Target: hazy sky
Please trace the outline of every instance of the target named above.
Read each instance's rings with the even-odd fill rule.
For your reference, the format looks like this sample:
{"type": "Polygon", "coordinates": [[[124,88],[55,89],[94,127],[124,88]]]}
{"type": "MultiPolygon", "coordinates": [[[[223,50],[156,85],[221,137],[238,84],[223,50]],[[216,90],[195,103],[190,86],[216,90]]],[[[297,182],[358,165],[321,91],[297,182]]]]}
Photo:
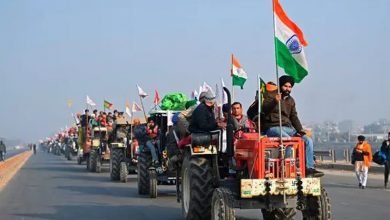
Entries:
{"type": "MultiPolygon", "coordinates": [[[[127,100],[138,101],[136,86],[137,82],[150,95],[145,101],[145,109],[152,105],[154,89],[158,89],[161,95],[171,91],[181,91],[188,94],[205,81],[214,86],[223,77],[226,84],[230,83],[230,54],[234,53],[248,74],[249,78],[243,91],[236,89],[236,96],[247,108],[255,95],[257,74],[261,74],[265,81],[275,80],[275,70],[271,0],[240,0],[187,1],[179,0],[151,1],[145,0],[139,1],[57,0],[1,0],[0,8],[0,137],[21,138],[25,140],[35,140],[49,135],[72,122],[71,113],[81,111],[85,106],[85,96],[88,95],[101,106],[105,98],[121,109],[127,100]],[[68,98],[75,102],[72,108],[67,107],[68,98]]],[[[280,0],[290,17],[301,27],[309,43],[306,52],[309,65],[309,76],[292,89],[302,122],[351,119],[365,123],[381,118],[389,118],[390,73],[388,69],[390,45],[390,0],[359,1],[349,0],[308,1],[304,0],[280,0]]]]}

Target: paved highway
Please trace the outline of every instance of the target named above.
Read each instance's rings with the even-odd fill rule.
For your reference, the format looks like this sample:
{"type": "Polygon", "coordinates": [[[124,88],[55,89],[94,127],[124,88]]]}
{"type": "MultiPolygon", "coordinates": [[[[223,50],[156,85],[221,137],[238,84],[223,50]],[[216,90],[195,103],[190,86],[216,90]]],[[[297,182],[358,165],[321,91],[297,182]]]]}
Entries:
{"type": "Polygon", "coordinates": [[[20,149],[16,149],[8,150],[6,154],[5,155],[5,159],[7,159],[18,154],[23,152],[29,149],[23,148],[20,149]]]}
{"type": "MultiPolygon", "coordinates": [[[[0,219],[8,220],[47,219],[95,219],[182,219],[180,204],[176,203],[174,186],[159,186],[159,196],[156,200],[137,195],[136,176],[129,176],[129,183],[110,182],[108,166],[101,174],[87,172],[84,165],[80,166],[74,161],[67,161],[62,157],[40,152],[37,155],[33,155],[8,185],[0,193],[0,219]]],[[[383,190],[383,180],[381,175],[371,175],[368,188],[364,190],[358,188],[353,174],[349,172],[333,171],[323,178],[325,186],[329,193],[332,201],[333,219],[354,219],[358,220],[379,219],[390,216],[390,190],[383,190]]],[[[262,219],[259,210],[238,210],[236,219],[262,219]]],[[[296,219],[302,219],[299,214],[296,219]]]]}

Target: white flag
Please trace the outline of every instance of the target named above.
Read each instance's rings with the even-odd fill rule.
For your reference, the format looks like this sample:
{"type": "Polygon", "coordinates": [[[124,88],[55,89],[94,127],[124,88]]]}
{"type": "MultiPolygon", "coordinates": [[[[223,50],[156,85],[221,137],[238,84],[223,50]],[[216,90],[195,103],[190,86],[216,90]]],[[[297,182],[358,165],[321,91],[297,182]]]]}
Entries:
{"type": "Polygon", "coordinates": [[[137,83],[138,93],[141,98],[144,98],[148,96],[148,95],[137,83]]]}
{"type": "Polygon", "coordinates": [[[127,115],[131,118],[132,116],[132,114],[128,105],[126,105],[125,111],[127,115]]]}
{"type": "Polygon", "coordinates": [[[143,111],[142,110],[142,108],[135,102],[133,102],[132,109],[133,114],[135,112],[143,111]]]}
{"type": "Polygon", "coordinates": [[[213,91],[211,87],[212,86],[210,86],[205,82],[204,81],[202,88],[202,92],[206,92],[210,90],[211,91],[213,91]]]}
{"type": "Polygon", "coordinates": [[[96,106],[96,103],[95,102],[91,100],[89,96],[88,97],[87,95],[86,100],[87,105],[94,106],[96,106]]]}

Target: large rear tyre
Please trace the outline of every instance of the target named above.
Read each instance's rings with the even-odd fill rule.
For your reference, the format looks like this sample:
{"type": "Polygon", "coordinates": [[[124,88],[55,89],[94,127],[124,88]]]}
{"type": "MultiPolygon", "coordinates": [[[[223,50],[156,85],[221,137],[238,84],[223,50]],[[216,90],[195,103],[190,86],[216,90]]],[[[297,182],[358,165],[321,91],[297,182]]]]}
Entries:
{"type": "Polygon", "coordinates": [[[213,193],[214,188],[212,172],[209,159],[200,156],[192,157],[188,154],[185,158],[183,162],[182,171],[181,197],[182,210],[185,220],[206,219],[211,219],[211,201],[213,193]]]}
{"type": "Polygon", "coordinates": [[[223,188],[218,188],[214,190],[212,198],[212,208],[211,219],[214,220],[235,220],[235,214],[233,206],[233,200],[227,190],[223,188]]]}
{"type": "Polygon", "coordinates": [[[138,193],[141,195],[145,195],[149,194],[150,186],[149,168],[151,165],[152,161],[151,156],[149,153],[141,152],[138,158],[138,162],[137,167],[138,168],[137,175],[138,179],[137,177],[138,193]]]}
{"type": "Polygon", "coordinates": [[[278,208],[276,209],[270,210],[262,209],[263,219],[268,220],[293,220],[296,214],[296,212],[295,208],[278,208]]]}
{"type": "Polygon", "coordinates": [[[128,171],[127,165],[126,162],[121,162],[120,165],[120,181],[125,183],[126,181],[127,183],[127,176],[129,172],[128,171]]]}
{"type": "Polygon", "coordinates": [[[97,162],[98,164],[98,157],[97,159],[98,155],[97,152],[98,151],[92,150],[89,155],[90,163],[90,167],[89,167],[91,172],[96,172],[97,162]]]}
{"type": "Polygon", "coordinates": [[[123,160],[124,156],[124,154],[122,150],[117,148],[112,148],[110,162],[110,174],[111,180],[116,181],[120,180],[120,164],[123,160]]]}
{"type": "Polygon", "coordinates": [[[307,208],[302,211],[303,217],[304,220],[318,220],[316,219],[325,220],[330,220],[332,219],[331,206],[329,197],[325,189],[326,188],[321,188],[321,195],[319,196],[307,196],[307,202],[306,207],[307,208]]]}
{"type": "Polygon", "coordinates": [[[150,181],[149,185],[150,189],[149,187],[149,192],[150,198],[157,198],[157,174],[155,169],[150,169],[149,172],[149,183],[150,181]]]}

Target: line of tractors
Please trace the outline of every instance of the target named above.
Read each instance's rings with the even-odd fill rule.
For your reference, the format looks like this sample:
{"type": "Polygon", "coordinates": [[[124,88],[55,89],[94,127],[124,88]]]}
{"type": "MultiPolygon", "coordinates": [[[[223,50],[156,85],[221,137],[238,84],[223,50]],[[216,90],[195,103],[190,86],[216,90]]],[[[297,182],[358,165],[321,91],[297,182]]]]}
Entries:
{"type": "MultiPolygon", "coordinates": [[[[103,163],[109,164],[111,181],[117,181],[126,182],[129,174],[137,174],[138,193],[154,199],[158,197],[158,187],[160,183],[170,184],[176,188],[176,199],[181,205],[184,219],[191,220],[202,220],[206,219],[221,220],[228,220],[235,219],[235,209],[260,209],[265,220],[288,219],[294,219],[297,211],[301,211],[304,220],[328,220],[332,218],[330,199],[319,178],[306,176],[305,169],[305,153],[303,140],[299,137],[283,138],[265,137],[258,133],[245,130],[233,130],[233,125],[228,121],[226,129],[208,133],[191,133],[191,142],[177,148],[179,141],[176,137],[177,149],[168,149],[168,134],[175,130],[169,121],[172,112],[157,110],[150,113],[159,127],[159,136],[153,141],[159,161],[159,167],[153,166],[151,153],[149,149],[138,145],[136,139],[132,138],[132,124],[127,120],[117,121],[114,129],[109,133],[105,127],[96,127],[92,129],[80,128],[61,141],[52,141],[47,144],[48,151],[58,155],[62,152],[69,161],[76,158],[79,164],[85,163],[88,170],[92,172],[102,172],[103,163]],[[292,153],[285,157],[286,148],[291,149],[292,153]]],[[[228,96],[229,107],[231,102],[229,90],[224,88],[228,96]]],[[[232,117],[229,110],[228,118],[232,117]]]]}

